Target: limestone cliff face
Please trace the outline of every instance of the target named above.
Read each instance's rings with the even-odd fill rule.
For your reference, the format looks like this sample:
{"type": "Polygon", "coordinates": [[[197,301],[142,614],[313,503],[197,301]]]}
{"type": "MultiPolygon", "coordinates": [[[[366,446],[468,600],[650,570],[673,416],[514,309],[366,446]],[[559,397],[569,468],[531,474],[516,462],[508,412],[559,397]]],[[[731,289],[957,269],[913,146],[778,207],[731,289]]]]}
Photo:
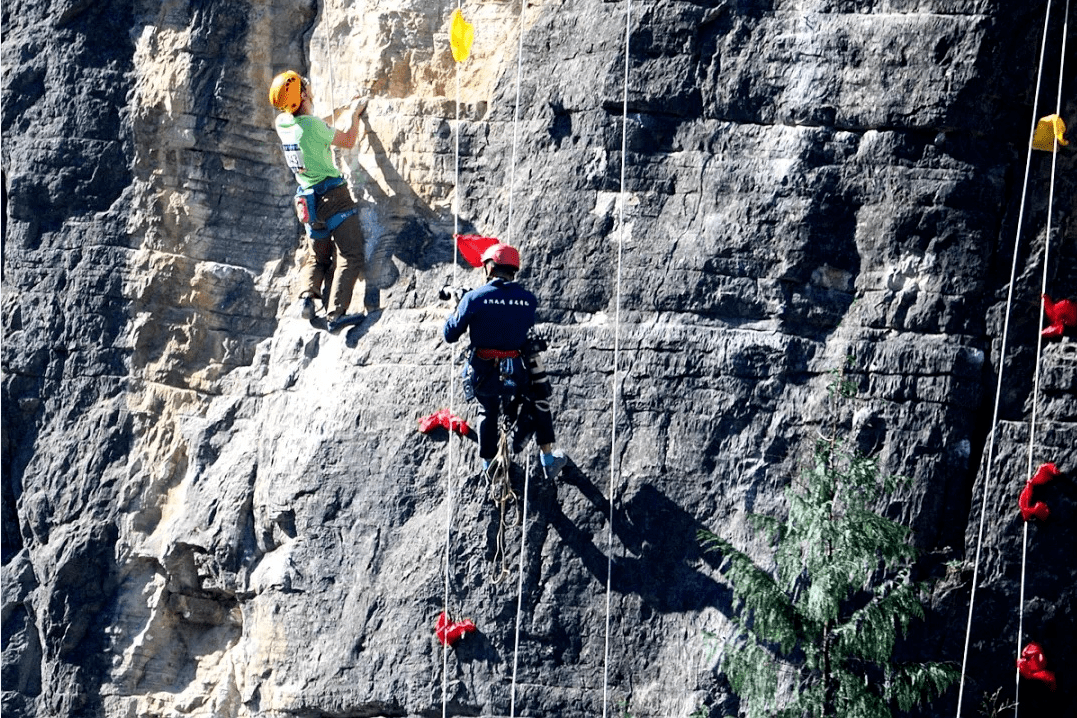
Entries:
{"type": "MultiPolygon", "coordinates": [[[[829,416],[825,399],[831,371],[846,364],[859,392],[840,415],[857,445],[912,481],[886,510],[914,528],[925,577],[937,579],[927,619],[902,653],[961,662],[983,501],[985,509],[964,714],[998,688],[1012,697],[1015,644],[1038,639],[1060,677],[1075,673],[1077,354],[1073,333],[1037,349],[1040,286],[1057,298],[1077,295],[1074,150],[1033,154],[1022,191],[1046,5],[993,1],[632,2],[626,118],[623,108],[626,4],[585,0],[464,4],[477,33],[471,59],[457,68],[448,50],[449,2],[26,0],[3,6],[3,712],[15,716],[429,716],[460,715],[633,716],[721,715],[735,705],[715,664],[729,629],[729,595],[694,538],[706,526],[749,548],[748,512],[781,513],[782,495],[829,416]],[[453,231],[498,235],[522,248],[522,281],[540,296],[559,441],[575,462],[557,486],[537,479],[533,453],[517,456],[517,492],[529,483],[527,525],[505,530],[510,576],[493,581],[498,514],[477,474],[473,441],[418,433],[416,419],[448,406],[470,419],[459,391],[457,353],[441,342],[441,286],[480,281],[452,256],[453,231]],[[274,74],[290,67],[311,75],[324,112],[361,90],[373,93],[359,146],[339,156],[361,205],[370,258],[367,298],[383,307],[359,326],[331,335],[292,315],[290,287],[299,231],[265,93],[274,74]],[[1030,462],[1055,461],[1066,476],[1036,491],[1053,515],[1024,534],[1015,503],[1030,462]],[[453,617],[471,617],[480,628],[443,658],[432,628],[446,602],[453,617]]],[[[1054,111],[1062,11],[1052,5],[1039,108],[1054,111]]],[[[1071,680],[1052,695],[1025,683],[1022,704],[1049,713],[1076,703],[1071,680]]],[[[1073,63],[1062,78],[1063,117],[1077,125],[1073,63]]],[[[956,690],[936,704],[936,715],[954,712],[956,690]]]]}

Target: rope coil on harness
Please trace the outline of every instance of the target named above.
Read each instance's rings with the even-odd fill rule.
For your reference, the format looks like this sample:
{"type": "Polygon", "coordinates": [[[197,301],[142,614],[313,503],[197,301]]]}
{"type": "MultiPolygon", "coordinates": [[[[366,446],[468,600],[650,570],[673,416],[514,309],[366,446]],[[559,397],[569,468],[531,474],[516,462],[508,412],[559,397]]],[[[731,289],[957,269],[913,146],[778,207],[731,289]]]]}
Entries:
{"type": "MultiPolygon", "coordinates": [[[[503,411],[499,420],[499,441],[497,453],[486,472],[492,499],[499,512],[499,524],[496,540],[495,554],[493,559],[492,582],[496,585],[509,576],[511,572],[505,548],[505,536],[506,520],[509,506],[519,504],[519,498],[512,488],[510,478],[512,457],[510,437],[516,425],[509,425],[507,415],[503,411]],[[496,567],[500,564],[500,570],[496,567]]],[[[518,512],[514,527],[522,522],[522,515],[518,512]]]]}

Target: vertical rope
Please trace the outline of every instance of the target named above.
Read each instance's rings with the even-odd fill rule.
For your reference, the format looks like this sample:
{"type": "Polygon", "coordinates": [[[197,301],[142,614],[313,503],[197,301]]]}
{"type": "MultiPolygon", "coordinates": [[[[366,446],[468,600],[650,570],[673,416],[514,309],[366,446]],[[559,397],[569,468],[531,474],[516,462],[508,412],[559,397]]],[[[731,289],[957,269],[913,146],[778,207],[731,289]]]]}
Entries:
{"type": "MultiPolygon", "coordinates": [[[[1047,291],[1047,283],[1049,267],[1053,206],[1058,150],[1057,136],[1054,135],[1045,233],[1039,321],[1038,326],[1043,327],[1044,307],[1042,297],[1047,291]]],[[[1029,430],[1026,477],[1031,477],[1033,473],[1036,434],[1043,342],[1042,332],[1038,332],[1033,386],[1032,409],[1029,430]]],[[[1019,620],[1016,655],[1021,655],[1024,638],[1024,615],[1028,534],[1028,521],[1024,521],[1022,535],[1022,552],[1019,603],[1019,620]]],[[[1061,97],[1063,84],[1068,28],[1069,0],[1067,0],[1063,17],[1063,28],[1058,89],[1056,103],[1056,114],[1061,114],[1061,97]]],[[[1015,689],[1014,715],[1018,717],[1020,704],[1020,671],[1016,670],[1015,689]]]]}
{"type": "MultiPolygon", "coordinates": [[[[460,79],[459,62],[454,62],[455,82],[455,154],[454,177],[453,214],[454,227],[451,241],[453,246],[452,275],[452,285],[456,287],[457,279],[458,250],[455,238],[459,231],[460,181],[460,79]]],[[[453,492],[453,433],[450,428],[447,443],[446,495],[444,570],[444,589],[443,611],[448,615],[449,603],[451,535],[454,499],[453,492]]],[[[448,645],[442,644],[442,718],[447,718],[447,681],[448,669],[447,665],[448,645]]],[[[455,390],[455,360],[453,351],[450,347],[449,370],[449,415],[455,416],[454,406],[455,390]]],[[[457,0],[457,10],[461,0],[457,0]]]]}
{"type": "MultiPolygon", "coordinates": [[[[455,121],[456,131],[454,141],[455,164],[454,169],[455,177],[453,211],[454,226],[453,235],[453,275],[454,281],[456,276],[457,248],[455,237],[459,232],[460,194],[459,180],[460,174],[460,80],[459,63],[455,62],[455,121]]],[[[459,8],[459,1],[457,7],[459,8]]]]}
{"type": "Polygon", "coordinates": [[[610,617],[611,611],[614,504],[618,481],[619,465],[617,458],[618,385],[619,377],[621,289],[623,248],[626,233],[625,218],[626,195],[625,191],[627,139],[628,96],[630,41],[631,0],[626,0],[625,16],[624,69],[622,112],[622,129],[619,214],[616,272],[613,371],[611,386],[611,402],[612,406],[609,499],[607,543],[607,578],[606,585],[603,706],[602,717],[607,717],[609,698],[610,617]]]}
{"type": "MultiPolygon", "coordinates": [[[[326,31],[326,41],[325,45],[328,58],[329,72],[329,96],[328,100],[331,129],[335,129],[336,114],[335,95],[335,73],[334,52],[330,37],[330,31],[327,26],[326,31]]],[[[330,144],[330,150],[331,156],[334,167],[339,171],[337,152],[337,146],[330,144]]]]}
{"type": "MultiPolygon", "coordinates": [[[[529,459],[526,464],[524,493],[521,508],[521,533],[518,572],[517,601],[514,642],[512,675],[510,693],[510,718],[515,718],[520,642],[520,630],[523,602],[523,587],[526,549],[528,497],[531,473],[533,462],[529,459]]],[[[515,100],[513,120],[513,134],[509,184],[508,210],[505,243],[514,246],[514,228],[513,224],[514,210],[515,181],[518,155],[518,132],[523,63],[524,13],[527,0],[521,0],[518,19],[518,37],[515,100]]]]}
{"type": "Polygon", "coordinates": [[[510,171],[508,212],[505,243],[515,246],[512,241],[513,237],[514,195],[515,178],[517,162],[518,130],[520,103],[524,28],[524,7],[527,0],[520,0],[517,58],[517,67],[513,124],[513,138],[510,171]]]}
{"type": "Polygon", "coordinates": [[[992,484],[999,412],[1006,362],[1006,354],[1019,254],[1021,230],[1023,224],[1029,179],[1033,140],[1038,119],[1038,102],[1042,78],[1045,51],[1052,0],[1048,0],[1044,24],[1031,125],[1027,146],[1027,152],[1018,219],[1015,231],[1015,240],[1000,350],[998,378],[996,388],[979,520],[974,565],[961,667],[956,716],[961,717],[972,625],[984,535],[988,498],[992,484]]]}
{"type": "Polygon", "coordinates": [[[521,511],[521,544],[518,569],[518,589],[512,675],[510,708],[510,718],[515,718],[517,680],[518,674],[518,662],[520,639],[520,627],[522,612],[524,572],[525,568],[525,550],[527,530],[527,518],[529,487],[533,464],[533,460],[528,460],[526,465],[525,482],[521,511]]]}

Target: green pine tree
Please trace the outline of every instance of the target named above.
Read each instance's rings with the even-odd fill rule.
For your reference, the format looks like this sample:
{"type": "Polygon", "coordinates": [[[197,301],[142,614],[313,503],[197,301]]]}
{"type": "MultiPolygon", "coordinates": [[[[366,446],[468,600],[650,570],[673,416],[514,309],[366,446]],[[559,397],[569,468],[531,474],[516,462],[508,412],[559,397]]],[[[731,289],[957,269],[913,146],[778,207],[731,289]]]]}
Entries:
{"type": "MultiPolygon", "coordinates": [[[[775,545],[774,570],[766,571],[726,540],[707,530],[698,533],[705,549],[723,556],[720,572],[733,588],[736,636],[726,647],[722,667],[748,718],[889,718],[894,707],[904,711],[939,696],[956,679],[956,669],[940,663],[898,664],[891,659],[899,632],[903,635],[913,619],[922,618],[921,587],[910,579],[910,568],[917,555],[909,540],[909,530],[872,510],[879,498],[892,492],[899,478],[882,475],[876,461],[845,449],[834,426],[831,437],[816,442],[813,466],[803,473],[802,481],[786,490],[790,510],[785,522],[753,514],[753,526],[768,533],[775,545]]],[[[830,391],[834,400],[849,397],[854,386],[839,371],[830,391]]]]}

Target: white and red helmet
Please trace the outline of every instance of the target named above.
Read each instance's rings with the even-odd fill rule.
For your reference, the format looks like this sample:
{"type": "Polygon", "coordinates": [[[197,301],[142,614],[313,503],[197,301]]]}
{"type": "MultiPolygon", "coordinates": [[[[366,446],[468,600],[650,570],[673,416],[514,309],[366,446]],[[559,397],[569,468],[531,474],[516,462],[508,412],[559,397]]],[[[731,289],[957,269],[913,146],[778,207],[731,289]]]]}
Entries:
{"type": "Polygon", "coordinates": [[[502,265],[509,266],[517,270],[520,268],[520,256],[518,251],[512,246],[502,243],[497,243],[487,248],[482,255],[481,259],[484,265],[488,261],[492,261],[497,265],[502,265]]]}

